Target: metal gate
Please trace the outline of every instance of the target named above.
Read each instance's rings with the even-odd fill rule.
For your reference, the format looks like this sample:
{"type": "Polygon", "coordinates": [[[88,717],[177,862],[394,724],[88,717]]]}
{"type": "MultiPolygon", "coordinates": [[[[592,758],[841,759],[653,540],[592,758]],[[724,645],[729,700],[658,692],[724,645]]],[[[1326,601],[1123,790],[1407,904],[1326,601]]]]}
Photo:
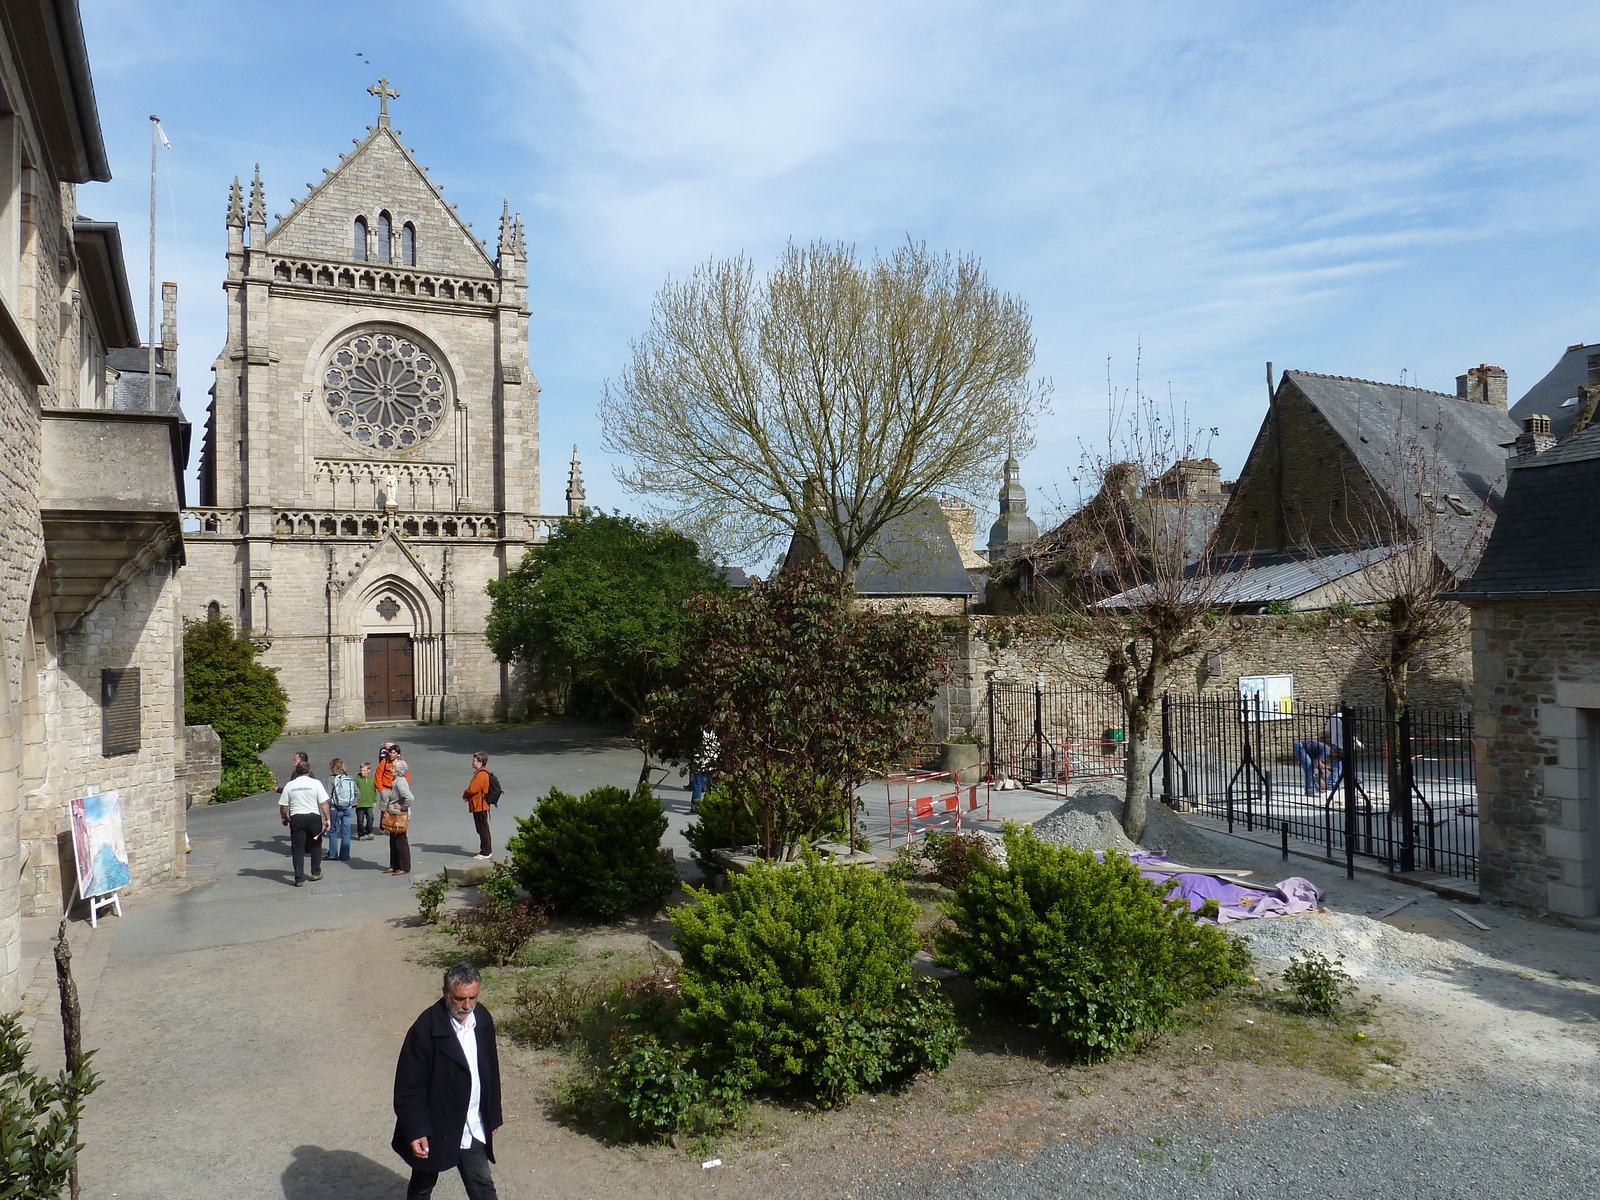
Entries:
{"type": "Polygon", "coordinates": [[[992,779],[1015,779],[1028,784],[1051,786],[1121,775],[1125,743],[1121,702],[1113,693],[1045,686],[1041,681],[1030,687],[991,681],[988,688],[988,736],[992,779]]]}

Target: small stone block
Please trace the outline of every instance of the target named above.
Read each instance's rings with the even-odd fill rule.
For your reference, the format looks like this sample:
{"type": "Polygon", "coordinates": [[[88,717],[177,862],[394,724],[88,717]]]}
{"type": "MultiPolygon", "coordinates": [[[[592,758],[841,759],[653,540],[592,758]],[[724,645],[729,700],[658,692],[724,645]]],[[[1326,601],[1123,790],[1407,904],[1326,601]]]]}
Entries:
{"type": "Polygon", "coordinates": [[[476,886],[484,882],[489,876],[493,864],[488,862],[478,862],[468,866],[450,866],[446,868],[446,879],[452,886],[461,887],[476,886]]]}

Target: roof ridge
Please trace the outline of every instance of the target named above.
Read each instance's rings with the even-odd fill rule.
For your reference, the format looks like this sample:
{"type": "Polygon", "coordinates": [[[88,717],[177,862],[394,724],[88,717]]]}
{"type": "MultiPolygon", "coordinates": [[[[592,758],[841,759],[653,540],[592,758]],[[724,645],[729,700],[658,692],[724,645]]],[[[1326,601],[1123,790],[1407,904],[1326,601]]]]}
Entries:
{"type": "Polygon", "coordinates": [[[1426,395],[1437,396],[1459,401],[1460,396],[1450,393],[1445,393],[1413,386],[1354,377],[1327,374],[1287,368],[1283,373],[1347,382],[1356,382],[1376,386],[1411,391],[1426,395]]]}

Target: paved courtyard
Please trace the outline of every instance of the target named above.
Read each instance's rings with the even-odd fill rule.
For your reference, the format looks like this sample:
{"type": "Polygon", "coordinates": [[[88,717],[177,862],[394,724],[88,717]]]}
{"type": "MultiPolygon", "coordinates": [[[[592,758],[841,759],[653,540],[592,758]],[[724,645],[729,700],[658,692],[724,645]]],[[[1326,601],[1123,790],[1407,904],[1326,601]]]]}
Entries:
{"type": "MultiPolygon", "coordinates": [[[[401,1165],[389,1149],[389,1094],[400,1037],[415,1014],[437,995],[438,965],[416,961],[411,882],[470,857],[476,845],[460,795],[473,749],[486,750],[507,791],[494,817],[495,848],[552,785],[571,791],[637,780],[641,757],[625,741],[598,730],[550,723],[491,732],[441,726],[284,738],[268,760],[281,773],[294,750],[303,748],[324,774],[328,757],[359,763],[387,736],[405,745],[418,796],[410,880],[384,876],[384,839],[356,844],[352,864],[329,864],[324,881],[293,887],[275,796],[190,812],[190,879],[182,886],[131,897],[125,917],[107,917],[97,931],[78,921],[72,931],[90,1045],[106,1083],[90,1102],[82,1177],[89,1200],[221,1196],[286,1200],[398,1197],[405,1189],[401,1165]]],[[[879,1176],[868,1190],[887,1195],[1269,1195],[1271,1180],[1311,1180],[1319,1156],[1349,1175],[1322,1193],[1341,1196],[1468,1195],[1460,1189],[1476,1173],[1509,1195],[1577,1195],[1594,1182],[1597,1157],[1573,1123],[1593,1122],[1600,938],[1479,909],[1492,933],[1472,928],[1451,913],[1452,903],[1417,890],[1417,902],[1389,922],[1548,971],[1549,983],[1531,991],[1524,974],[1497,985],[1463,980],[1446,988],[1455,1007],[1431,1009],[1423,991],[1395,1000],[1420,1006],[1421,1027],[1447,1043],[1458,1030],[1483,1068],[1442,1090],[1405,1091],[1352,1114],[1287,1110],[1240,1128],[1201,1123],[1163,1150],[1158,1162],[1147,1142],[1114,1136],[1093,1146],[1050,1147],[1023,1162],[1001,1160],[974,1172],[879,1176]],[[1288,1161],[1312,1172],[1303,1179],[1254,1165],[1288,1161]],[[1429,1185],[1428,1157],[1456,1164],[1429,1185]],[[1522,1126],[1539,1136],[1521,1141],[1500,1134],[1522,1126]]],[[[771,1177],[730,1158],[725,1171],[704,1172],[685,1157],[639,1156],[619,1152],[548,1121],[531,1090],[508,1118],[497,1175],[503,1197],[776,1195],[771,1177]]],[[[1259,879],[1301,873],[1328,889],[1334,908],[1374,914],[1391,904],[1403,885],[1365,875],[1346,882],[1337,869],[1216,838],[1213,864],[1252,868],[1259,879]]],[[[28,998],[40,1062],[59,1062],[58,1032],[46,955],[54,922],[29,923],[27,944],[42,967],[28,998]]],[[[686,863],[681,834],[689,819],[683,779],[668,777],[658,789],[670,813],[669,843],[686,863]]],[[[995,794],[995,814],[1033,820],[1060,802],[1032,791],[995,794]]],[[[870,789],[867,828],[881,844],[882,788],[870,789]]],[[[461,1196],[454,1177],[441,1181],[438,1196],[461,1196]]]]}

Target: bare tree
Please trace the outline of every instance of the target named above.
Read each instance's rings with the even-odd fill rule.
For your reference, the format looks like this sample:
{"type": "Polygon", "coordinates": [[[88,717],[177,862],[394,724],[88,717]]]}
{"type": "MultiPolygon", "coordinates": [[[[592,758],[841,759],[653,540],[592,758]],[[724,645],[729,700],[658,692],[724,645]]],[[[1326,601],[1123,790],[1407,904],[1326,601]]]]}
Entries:
{"type": "Polygon", "coordinates": [[[1359,658],[1379,676],[1384,692],[1388,781],[1391,806],[1401,819],[1409,819],[1410,803],[1403,780],[1401,723],[1408,709],[1412,676],[1420,668],[1461,647],[1469,631],[1469,612],[1448,594],[1472,574],[1493,528],[1495,498],[1503,481],[1482,481],[1483,495],[1468,490],[1437,444],[1414,436],[1397,438],[1383,455],[1388,475],[1376,493],[1354,494],[1349,516],[1342,524],[1342,543],[1331,548],[1361,554],[1367,565],[1346,585],[1347,601],[1362,606],[1349,632],[1359,658]]]}
{"type": "Polygon", "coordinates": [[[849,245],[821,243],[789,247],[764,278],[744,256],[706,262],[682,282],[669,281],[655,298],[650,329],[634,345],[630,364],[606,386],[602,404],[607,448],[633,460],[618,476],[627,487],[674,508],[673,521],[727,553],[755,553],[798,531],[837,551],[842,573],[853,582],[878,531],[940,491],[976,501],[991,487],[995,464],[1005,455],[1031,447],[1033,425],[1049,394],[1048,383],[1029,381],[1035,350],[1026,304],[993,288],[976,258],[935,253],[910,241],[888,256],[862,262],[849,245]]]}
{"type": "Polygon", "coordinates": [[[1152,721],[1175,665],[1220,646],[1229,635],[1228,623],[1214,619],[1226,578],[1218,538],[1220,503],[1202,498],[1191,485],[1202,462],[1191,431],[1172,402],[1161,403],[1144,394],[1136,381],[1133,391],[1111,398],[1111,425],[1105,450],[1086,451],[1080,477],[1099,487],[1091,499],[1047,537],[1053,562],[1033,561],[1034,576],[1055,575],[1058,587],[1035,590],[1035,606],[1055,613],[1055,626],[1085,653],[1076,658],[1083,684],[1109,685],[1120,699],[1124,714],[1126,788],[1122,823],[1130,839],[1140,840],[1147,825],[1155,751],[1149,742],[1152,721]]]}

